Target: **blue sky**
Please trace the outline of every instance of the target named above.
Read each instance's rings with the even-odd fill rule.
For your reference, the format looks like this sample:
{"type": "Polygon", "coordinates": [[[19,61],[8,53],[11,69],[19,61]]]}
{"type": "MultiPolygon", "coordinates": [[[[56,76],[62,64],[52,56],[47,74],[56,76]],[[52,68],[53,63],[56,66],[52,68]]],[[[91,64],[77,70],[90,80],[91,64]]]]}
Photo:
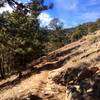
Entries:
{"type": "MultiPolygon", "coordinates": [[[[63,21],[64,21],[65,27],[71,27],[87,22],[91,21],[95,21],[96,19],[100,18],[100,0],[53,0],[54,4],[54,8],[55,9],[44,12],[46,13],[52,17],[57,17],[63,21]]],[[[48,4],[50,2],[52,2],[52,0],[48,0],[48,4]]]]}
{"type": "MultiPolygon", "coordinates": [[[[100,0],[45,0],[46,2],[46,4],[48,4],[52,2],[54,3],[54,8],[52,10],[48,10],[43,12],[42,13],[39,17],[41,19],[42,23],[43,24],[47,25],[53,17],[54,18],[59,18],[62,22],[63,20],[64,26],[65,27],[73,27],[86,22],[94,21],[99,18],[100,18],[100,0]]],[[[22,2],[27,2],[31,0],[18,0],[22,2]]]]}

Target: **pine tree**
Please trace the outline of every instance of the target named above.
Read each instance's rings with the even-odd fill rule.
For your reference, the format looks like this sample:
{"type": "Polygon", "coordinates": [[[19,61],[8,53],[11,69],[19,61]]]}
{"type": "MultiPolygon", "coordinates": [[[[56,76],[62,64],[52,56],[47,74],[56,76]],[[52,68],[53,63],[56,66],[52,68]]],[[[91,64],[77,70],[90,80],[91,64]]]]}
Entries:
{"type": "Polygon", "coordinates": [[[17,6],[13,12],[11,13],[7,13],[1,14],[0,20],[2,21],[0,24],[1,24],[0,33],[0,58],[3,59],[2,62],[0,62],[2,64],[2,68],[0,66],[0,72],[2,77],[2,79],[5,74],[13,72],[18,72],[20,78],[22,75],[22,71],[27,69],[26,66],[26,65],[34,59],[35,59],[43,55],[44,55],[45,47],[45,43],[48,39],[47,38],[46,30],[41,28],[40,25],[39,21],[37,18],[42,11],[50,8],[50,6],[48,6],[44,5],[44,1],[42,0],[38,0],[38,2],[37,3],[33,1],[30,3],[25,4],[23,8],[17,6]],[[4,72],[1,70],[4,69],[5,73],[1,73],[4,72]],[[5,72],[6,70],[10,70],[7,72],[5,72]],[[35,7],[36,9],[33,8],[35,7]]]}

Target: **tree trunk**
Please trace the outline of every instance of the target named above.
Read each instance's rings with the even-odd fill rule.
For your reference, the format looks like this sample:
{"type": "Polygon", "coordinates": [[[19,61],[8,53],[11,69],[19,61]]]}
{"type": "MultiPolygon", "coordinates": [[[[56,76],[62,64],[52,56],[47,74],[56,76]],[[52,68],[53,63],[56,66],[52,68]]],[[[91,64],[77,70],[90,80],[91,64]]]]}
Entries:
{"type": "Polygon", "coordinates": [[[5,79],[5,76],[3,71],[0,65],[0,71],[1,79],[5,79]]]}
{"type": "Polygon", "coordinates": [[[22,78],[22,72],[20,71],[18,71],[18,77],[19,79],[22,78]]]}

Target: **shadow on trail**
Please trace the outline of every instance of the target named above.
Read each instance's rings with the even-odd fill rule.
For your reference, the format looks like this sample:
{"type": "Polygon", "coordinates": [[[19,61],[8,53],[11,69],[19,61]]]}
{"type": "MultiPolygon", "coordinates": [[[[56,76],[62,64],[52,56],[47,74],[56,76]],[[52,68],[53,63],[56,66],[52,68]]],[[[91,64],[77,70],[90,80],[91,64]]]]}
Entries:
{"type": "Polygon", "coordinates": [[[22,81],[26,79],[35,74],[39,74],[43,71],[48,70],[53,70],[61,67],[64,63],[66,59],[61,59],[63,60],[57,61],[54,63],[50,62],[52,63],[48,63],[40,67],[41,68],[33,67],[29,70],[31,71],[29,71],[25,74],[23,74],[21,78],[17,77],[13,80],[11,81],[6,82],[0,85],[0,90],[2,90],[12,88],[18,84],[22,81]]]}
{"type": "Polygon", "coordinates": [[[45,64],[41,67],[39,68],[38,69],[39,72],[47,70],[52,70],[62,67],[66,59],[62,59],[62,60],[54,62],[55,63],[51,63],[53,62],[45,64]]]}
{"type": "Polygon", "coordinates": [[[29,100],[43,100],[43,99],[36,95],[31,95],[27,97],[31,99],[29,100]]]}
{"type": "Polygon", "coordinates": [[[13,80],[12,81],[8,81],[0,85],[0,90],[11,88],[18,84],[22,81],[26,79],[32,75],[32,72],[28,72],[28,73],[22,76],[21,78],[17,77],[13,80]]]}

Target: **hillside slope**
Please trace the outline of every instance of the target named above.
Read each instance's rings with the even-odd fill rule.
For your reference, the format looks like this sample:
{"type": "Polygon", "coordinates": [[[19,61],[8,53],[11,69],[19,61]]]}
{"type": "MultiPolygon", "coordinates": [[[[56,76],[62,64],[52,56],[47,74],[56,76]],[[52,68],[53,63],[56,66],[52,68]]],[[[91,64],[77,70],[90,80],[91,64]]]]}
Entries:
{"type": "MultiPolygon", "coordinates": [[[[0,100],[96,100],[100,100],[100,98],[92,98],[90,97],[94,95],[88,95],[88,91],[90,91],[92,93],[91,87],[82,91],[81,91],[80,84],[84,85],[83,84],[83,83],[87,85],[88,84],[90,85],[90,83],[94,86],[96,80],[94,81],[95,76],[98,75],[98,85],[95,85],[99,87],[100,87],[100,31],[96,31],[96,32],[84,37],[80,40],[67,45],[59,49],[49,53],[47,56],[44,56],[35,61],[32,62],[33,69],[33,73],[28,77],[15,84],[16,83],[9,84],[5,86],[4,84],[8,83],[13,80],[16,79],[16,76],[13,76],[5,81],[4,80],[0,82],[0,100]],[[82,79],[84,80],[78,80],[80,77],[82,72],[82,70],[84,74],[84,69],[87,69],[87,73],[91,72],[92,68],[94,71],[95,67],[97,69],[93,75],[91,74],[91,77],[87,77],[82,79]],[[74,71],[69,71],[74,69],[76,68],[77,70],[77,74],[74,73],[74,71]],[[83,99],[78,99],[80,95],[84,98],[83,99]],[[93,81],[91,81],[92,79],[90,78],[93,76],[93,81]],[[89,82],[87,83],[86,82],[87,78],[89,82]],[[73,98],[73,93],[76,94],[73,98]],[[71,72],[70,75],[69,76],[68,72],[71,72]],[[70,76],[72,73],[74,75],[70,76]],[[80,93],[80,91],[83,92],[84,93],[80,93]],[[77,91],[74,89],[78,89],[77,91]],[[88,99],[86,99],[87,96],[88,99]],[[76,79],[75,81],[73,80],[76,79]],[[71,87],[70,89],[68,88],[71,87]]],[[[98,89],[98,94],[100,91],[100,89],[98,89]]]]}

